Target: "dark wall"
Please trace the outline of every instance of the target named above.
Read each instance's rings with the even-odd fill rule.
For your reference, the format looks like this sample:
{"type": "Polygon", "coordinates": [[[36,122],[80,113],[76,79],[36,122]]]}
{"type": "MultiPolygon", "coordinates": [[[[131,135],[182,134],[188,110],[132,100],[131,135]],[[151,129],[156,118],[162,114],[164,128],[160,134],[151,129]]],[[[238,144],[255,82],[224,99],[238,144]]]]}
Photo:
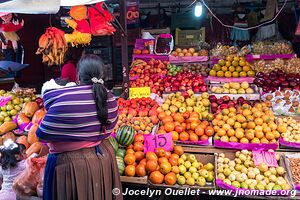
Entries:
{"type": "Polygon", "coordinates": [[[38,41],[40,36],[45,32],[46,28],[50,26],[50,22],[49,15],[21,15],[25,22],[24,28],[17,33],[20,37],[20,44],[24,45],[25,52],[25,56],[24,63],[29,64],[29,67],[21,71],[20,75],[16,79],[20,86],[25,87],[35,87],[39,91],[44,81],[57,76],[57,72],[59,75],[59,70],[57,67],[51,68],[44,66],[41,61],[42,59],[41,55],[36,55],[35,53],[38,47],[38,41]]]}

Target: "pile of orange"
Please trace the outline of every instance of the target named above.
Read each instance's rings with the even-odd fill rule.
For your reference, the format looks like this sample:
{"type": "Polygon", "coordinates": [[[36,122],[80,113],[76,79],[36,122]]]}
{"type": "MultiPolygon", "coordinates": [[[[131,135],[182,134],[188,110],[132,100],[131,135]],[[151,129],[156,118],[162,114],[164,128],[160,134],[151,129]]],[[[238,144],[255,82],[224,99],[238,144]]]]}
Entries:
{"type": "Polygon", "coordinates": [[[157,115],[161,121],[161,125],[158,131],[158,134],[172,133],[172,137],[173,141],[200,141],[198,140],[204,141],[208,140],[208,138],[214,135],[214,130],[212,126],[211,127],[208,121],[201,121],[200,118],[199,114],[196,112],[188,112],[188,111],[182,114],[180,113],[172,113],[171,115],[167,115],[165,112],[161,112],[157,115]]]}
{"type": "Polygon", "coordinates": [[[278,126],[275,121],[275,117],[273,113],[269,108],[266,103],[257,103],[252,107],[246,104],[243,105],[237,109],[234,108],[224,109],[219,113],[215,117],[215,118],[212,122],[215,132],[215,139],[225,142],[255,143],[262,143],[266,144],[271,143],[276,143],[281,134],[284,130],[280,125],[278,126]]]}
{"type": "Polygon", "coordinates": [[[147,172],[149,175],[149,180],[154,184],[162,184],[164,183],[168,185],[175,185],[177,181],[177,179],[176,175],[179,174],[179,166],[178,168],[179,163],[178,160],[181,155],[184,154],[183,148],[180,146],[174,146],[173,153],[165,151],[163,148],[157,148],[155,153],[153,152],[147,152],[146,157],[146,161],[145,168],[147,172]]]}
{"type": "Polygon", "coordinates": [[[145,163],[146,161],[144,152],[144,136],[141,134],[136,134],[135,137],[133,144],[129,145],[127,148],[126,153],[124,158],[125,166],[126,164],[125,171],[125,175],[130,177],[137,176],[139,177],[146,176],[145,163]]]}

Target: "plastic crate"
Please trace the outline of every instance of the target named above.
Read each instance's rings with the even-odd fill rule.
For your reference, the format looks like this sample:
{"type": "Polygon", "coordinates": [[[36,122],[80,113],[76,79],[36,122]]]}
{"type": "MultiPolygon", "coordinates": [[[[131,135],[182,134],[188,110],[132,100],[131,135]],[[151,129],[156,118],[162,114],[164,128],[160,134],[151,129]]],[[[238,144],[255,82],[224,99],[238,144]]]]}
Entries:
{"type": "Polygon", "coordinates": [[[182,30],[178,28],[176,28],[175,45],[178,46],[197,46],[197,44],[201,41],[205,41],[205,28],[202,28],[198,30],[182,30]]]}

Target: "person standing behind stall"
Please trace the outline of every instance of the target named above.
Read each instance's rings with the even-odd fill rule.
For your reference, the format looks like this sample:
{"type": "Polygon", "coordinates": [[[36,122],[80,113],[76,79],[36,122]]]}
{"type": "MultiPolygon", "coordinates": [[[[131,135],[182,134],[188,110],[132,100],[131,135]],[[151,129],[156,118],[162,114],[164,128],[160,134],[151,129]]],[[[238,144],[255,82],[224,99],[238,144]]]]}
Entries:
{"type": "Polygon", "coordinates": [[[81,57],[82,51],[80,48],[69,48],[66,52],[64,56],[64,63],[61,69],[61,79],[64,79],[69,82],[76,82],[77,80],[77,76],[76,65],[80,57],[81,57]]]}

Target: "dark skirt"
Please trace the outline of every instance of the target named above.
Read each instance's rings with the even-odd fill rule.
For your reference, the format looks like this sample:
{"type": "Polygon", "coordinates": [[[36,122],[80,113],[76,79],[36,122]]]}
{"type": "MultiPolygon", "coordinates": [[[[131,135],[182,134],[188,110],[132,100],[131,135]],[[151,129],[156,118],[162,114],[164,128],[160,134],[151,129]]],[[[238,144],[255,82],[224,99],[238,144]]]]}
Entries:
{"type": "Polygon", "coordinates": [[[108,140],[104,140],[100,145],[96,147],[83,149],[71,152],[67,152],[58,154],[49,154],[45,170],[43,194],[43,199],[46,200],[122,200],[122,187],[115,157],[114,151],[108,140]],[[120,191],[120,195],[113,195],[112,190],[117,187],[120,191]]]}

